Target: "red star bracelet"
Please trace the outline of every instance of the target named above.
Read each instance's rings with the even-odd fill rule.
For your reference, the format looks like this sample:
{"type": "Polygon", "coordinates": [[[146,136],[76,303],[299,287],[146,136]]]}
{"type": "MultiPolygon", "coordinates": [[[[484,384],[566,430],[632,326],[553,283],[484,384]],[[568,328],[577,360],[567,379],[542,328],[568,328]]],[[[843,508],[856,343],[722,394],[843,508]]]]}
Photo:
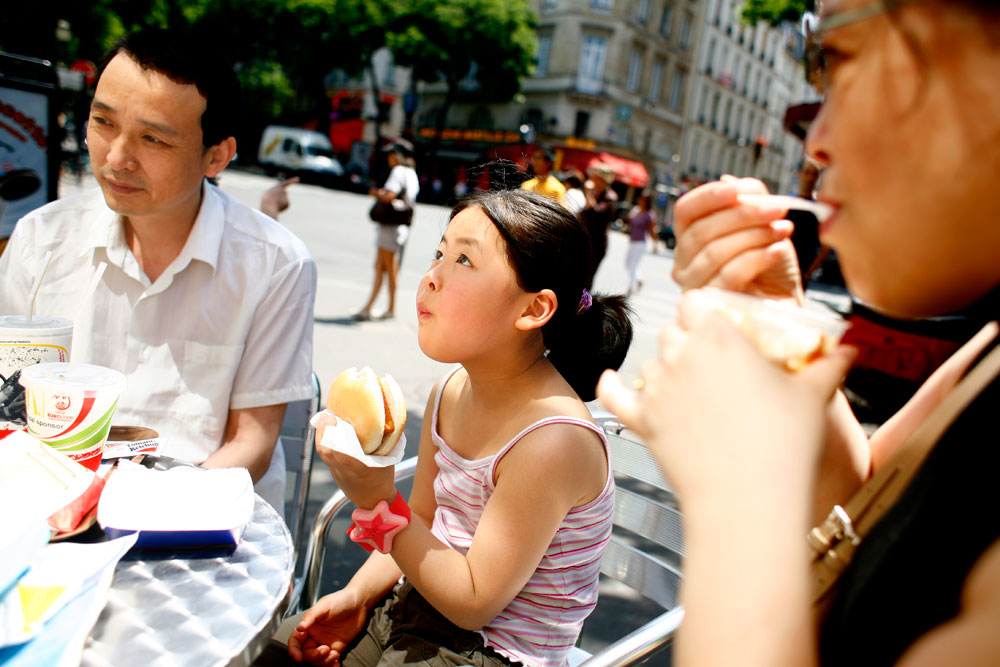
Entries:
{"type": "Polygon", "coordinates": [[[370,552],[376,549],[380,552],[386,554],[391,551],[394,536],[404,529],[410,522],[411,512],[409,507],[402,495],[398,493],[391,504],[382,499],[373,509],[367,510],[359,508],[352,513],[353,524],[346,530],[349,538],[370,552]]]}

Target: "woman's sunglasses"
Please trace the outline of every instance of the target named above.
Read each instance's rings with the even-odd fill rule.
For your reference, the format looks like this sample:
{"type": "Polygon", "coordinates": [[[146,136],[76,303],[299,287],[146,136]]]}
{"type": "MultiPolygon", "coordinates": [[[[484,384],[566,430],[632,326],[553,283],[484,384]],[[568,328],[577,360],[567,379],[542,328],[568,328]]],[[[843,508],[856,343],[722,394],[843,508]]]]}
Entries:
{"type": "Polygon", "coordinates": [[[806,79],[821,96],[826,94],[829,89],[829,73],[828,60],[822,45],[822,37],[831,31],[875,16],[892,10],[902,5],[917,1],[918,0],[883,0],[855,9],[827,16],[813,29],[807,24],[804,60],[806,79]]]}

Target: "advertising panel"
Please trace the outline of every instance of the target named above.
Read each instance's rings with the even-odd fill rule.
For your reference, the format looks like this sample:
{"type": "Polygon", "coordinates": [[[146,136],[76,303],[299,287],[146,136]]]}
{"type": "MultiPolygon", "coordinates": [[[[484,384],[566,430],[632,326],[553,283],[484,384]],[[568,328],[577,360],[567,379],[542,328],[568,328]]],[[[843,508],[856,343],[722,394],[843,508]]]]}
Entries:
{"type": "Polygon", "coordinates": [[[58,145],[52,142],[55,112],[52,98],[57,89],[55,85],[8,75],[8,56],[1,56],[0,61],[0,239],[9,237],[17,220],[30,211],[56,198],[58,166],[58,145]]]}

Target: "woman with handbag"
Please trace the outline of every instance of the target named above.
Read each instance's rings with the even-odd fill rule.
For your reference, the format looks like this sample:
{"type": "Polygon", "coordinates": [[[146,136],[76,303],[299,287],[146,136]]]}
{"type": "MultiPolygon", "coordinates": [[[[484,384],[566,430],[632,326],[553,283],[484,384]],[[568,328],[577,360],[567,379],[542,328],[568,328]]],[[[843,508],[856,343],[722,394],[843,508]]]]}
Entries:
{"type": "Polygon", "coordinates": [[[400,140],[387,147],[387,158],[390,171],[383,187],[369,191],[377,200],[368,214],[376,225],[376,254],[372,292],[366,304],[353,318],[358,321],[372,320],[371,309],[377,299],[384,279],[388,285],[388,306],[378,319],[389,319],[394,318],[395,295],[399,265],[412,220],[414,203],[419,190],[419,181],[416,173],[412,150],[408,144],[400,140]]]}
{"type": "Polygon", "coordinates": [[[987,325],[933,374],[907,405],[868,439],[837,390],[852,357],[843,347],[792,374],[768,362],[721,316],[690,321],[703,285],[803,303],[801,276],[781,205],[739,203],[738,194],[766,192],[756,180],[730,178],[695,189],[676,204],[675,279],[686,289],[678,325],[663,329],[659,355],[644,366],[637,392],[607,374],[598,387],[603,403],[646,440],[677,489],[686,523],[685,617],[673,658],[676,665],[1000,664],[1000,514],[995,489],[1000,460],[994,417],[1000,397],[1000,356],[995,319],[1000,315],[1000,204],[995,183],[1000,167],[1000,6],[993,0],[826,0],[820,11],[815,84],[826,98],[807,136],[806,150],[824,168],[819,197],[835,211],[819,228],[822,242],[836,250],[851,295],[897,318],[963,314],[987,325]]]}

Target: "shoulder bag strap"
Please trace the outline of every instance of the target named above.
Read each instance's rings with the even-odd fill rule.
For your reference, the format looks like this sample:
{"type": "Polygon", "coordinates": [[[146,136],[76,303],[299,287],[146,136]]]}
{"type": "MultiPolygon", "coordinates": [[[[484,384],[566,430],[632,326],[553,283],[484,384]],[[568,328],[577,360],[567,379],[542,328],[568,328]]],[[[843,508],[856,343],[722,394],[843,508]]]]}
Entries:
{"type": "Polygon", "coordinates": [[[899,450],[877,473],[872,476],[844,506],[836,505],[823,523],[810,531],[807,537],[812,550],[812,571],[814,602],[821,602],[850,562],[857,546],[901,495],[931,450],[954,421],[1000,372],[1000,345],[996,347],[977,364],[964,377],[909,437],[900,446],[899,450]]]}

